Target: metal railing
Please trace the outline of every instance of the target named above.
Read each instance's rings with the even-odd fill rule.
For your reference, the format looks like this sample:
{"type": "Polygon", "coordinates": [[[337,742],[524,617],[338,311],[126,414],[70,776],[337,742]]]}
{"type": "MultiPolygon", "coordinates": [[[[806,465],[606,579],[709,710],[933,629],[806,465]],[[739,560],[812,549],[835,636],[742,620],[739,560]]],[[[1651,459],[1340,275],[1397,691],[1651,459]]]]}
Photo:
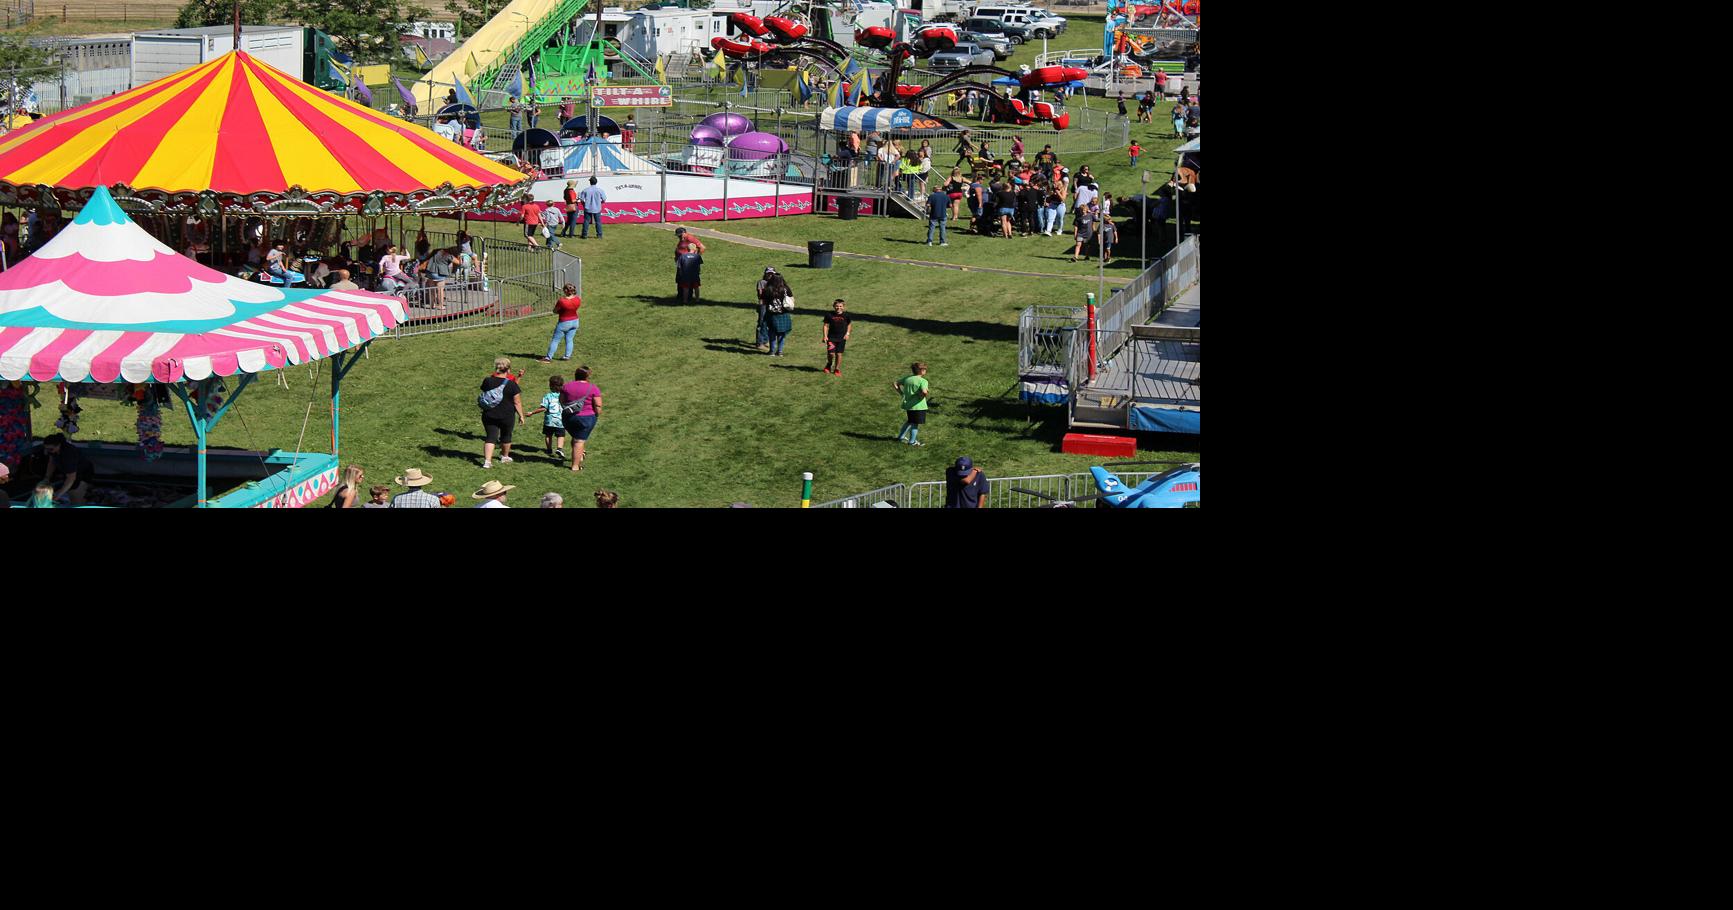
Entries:
{"type": "MultiPolygon", "coordinates": [[[[1047,508],[1097,495],[1098,491],[1092,475],[1088,473],[988,477],[989,490],[985,508],[1047,508]],[[1014,487],[1053,497],[1052,500],[1017,491],[1014,487]]],[[[911,485],[894,484],[863,493],[814,504],[811,508],[867,508],[879,503],[888,503],[898,508],[936,509],[944,507],[946,498],[946,481],[920,481],[911,485]]],[[[1127,487],[1134,487],[1161,471],[1114,472],[1127,487]]],[[[1169,468],[1182,462],[1164,464],[1169,468]]]]}
{"type": "Polygon", "coordinates": [[[1019,374],[1026,374],[1036,367],[1062,367],[1068,363],[1072,344],[1086,321],[1086,310],[1082,307],[1032,306],[1025,309],[1019,318],[1019,374]]]}
{"type": "MultiPolygon", "coordinates": [[[[1198,280],[1198,265],[1199,235],[1189,235],[1176,247],[1154,263],[1131,283],[1113,294],[1097,309],[1096,328],[1102,332],[1120,332],[1147,321],[1160,313],[1167,303],[1181,294],[1198,280]]],[[[1108,355],[1097,353],[1102,358],[1108,355]]]]}
{"type": "Polygon", "coordinates": [[[898,483],[864,493],[832,500],[812,505],[810,508],[871,508],[880,503],[887,503],[894,507],[906,508],[908,504],[908,491],[904,484],[898,483]]]}
{"type": "Polygon", "coordinates": [[[430,285],[403,289],[394,295],[405,301],[408,317],[397,325],[390,337],[399,338],[485,327],[495,327],[523,319],[544,316],[551,311],[559,292],[550,286],[560,270],[549,270],[545,272],[502,279],[483,277],[450,280],[437,287],[430,285]]]}

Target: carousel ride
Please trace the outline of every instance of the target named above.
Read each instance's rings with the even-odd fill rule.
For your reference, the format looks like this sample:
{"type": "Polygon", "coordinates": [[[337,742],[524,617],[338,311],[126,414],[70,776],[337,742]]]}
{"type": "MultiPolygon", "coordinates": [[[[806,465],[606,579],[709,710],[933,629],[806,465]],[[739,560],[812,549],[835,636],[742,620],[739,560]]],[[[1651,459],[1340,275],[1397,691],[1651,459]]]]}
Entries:
{"type": "MultiPolygon", "coordinates": [[[[1050,66],[1024,72],[983,65],[969,65],[950,72],[929,85],[903,84],[900,80],[912,60],[925,60],[957,46],[957,32],[948,25],[930,24],[918,29],[912,41],[900,41],[895,29],[878,25],[855,31],[856,45],[882,53],[888,60],[889,69],[875,89],[865,94],[859,107],[918,112],[925,100],[954,92],[975,93],[985,97],[990,120],[1018,125],[1050,124],[1056,129],[1067,129],[1070,119],[1059,100],[1042,98],[1041,90],[1061,87],[1086,78],[1088,72],[1078,67],[1050,66]],[[1003,77],[1015,80],[1019,91],[1008,98],[989,84],[977,80],[984,77],[1003,77]]],[[[712,46],[730,58],[749,64],[761,64],[767,57],[787,55],[814,59],[840,81],[849,52],[834,42],[813,36],[806,24],[794,18],[773,16],[762,19],[746,13],[734,13],[728,18],[739,36],[712,38],[712,46]]],[[[940,128],[955,128],[941,121],[940,128]]]]}
{"type": "Polygon", "coordinates": [[[43,118],[0,137],[0,205],[39,215],[26,255],[0,272],[0,458],[16,470],[32,439],[30,399],[53,387],[68,437],[76,433],[77,398],[121,400],[139,407],[138,446],[77,441],[106,477],[151,477],[186,486],[180,506],[301,506],[336,485],[340,385],[370,340],[404,322],[459,317],[465,308],[498,306],[497,291],[447,290],[439,313],[412,305],[412,297],[370,294],[369,248],[382,236],[407,247],[405,218],[513,205],[526,191],[526,176],[402,120],[315,88],[238,50],[123,93],[43,118]],[[211,452],[206,437],[256,376],[323,359],[330,362],[331,452],[211,452]],[[362,290],[300,289],[299,254],[330,264],[349,247],[342,234],[361,226],[361,254],[342,262],[362,290]],[[161,413],[178,399],[192,424],[198,445],[177,451],[160,443],[161,413]],[[283,266],[288,281],[248,267],[246,258],[282,243],[292,248],[283,266]],[[225,495],[213,495],[211,480],[241,480],[244,486],[225,495]]]}

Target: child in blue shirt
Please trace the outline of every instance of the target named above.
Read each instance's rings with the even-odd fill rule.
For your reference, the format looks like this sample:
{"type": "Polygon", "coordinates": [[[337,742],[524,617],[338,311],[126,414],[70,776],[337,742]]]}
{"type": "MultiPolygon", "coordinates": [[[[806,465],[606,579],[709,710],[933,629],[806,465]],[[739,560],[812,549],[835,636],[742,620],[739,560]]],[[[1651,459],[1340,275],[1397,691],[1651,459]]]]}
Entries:
{"type": "Polygon", "coordinates": [[[563,461],[564,457],[563,444],[566,434],[561,414],[560,390],[565,383],[563,377],[551,376],[549,382],[549,393],[543,397],[539,407],[525,415],[526,417],[545,412],[544,425],[544,435],[547,453],[563,461]]]}

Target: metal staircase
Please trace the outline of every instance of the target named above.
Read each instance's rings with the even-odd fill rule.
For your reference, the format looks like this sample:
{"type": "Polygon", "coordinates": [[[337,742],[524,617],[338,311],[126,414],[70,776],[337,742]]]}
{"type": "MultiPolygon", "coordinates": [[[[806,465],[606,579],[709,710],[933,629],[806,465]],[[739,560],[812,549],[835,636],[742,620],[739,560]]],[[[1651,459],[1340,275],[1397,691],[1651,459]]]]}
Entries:
{"type": "Polygon", "coordinates": [[[564,27],[587,6],[589,0],[562,0],[552,12],[531,26],[522,38],[497,59],[503,62],[478,72],[471,80],[470,89],[473,94],[492,89],[497,85],[503,89],[510,81],[510,73],[503,81],[498,78],[510,68],[513,73],[518,71],[523,55],[536,53],[560,29],[564,27]]]}

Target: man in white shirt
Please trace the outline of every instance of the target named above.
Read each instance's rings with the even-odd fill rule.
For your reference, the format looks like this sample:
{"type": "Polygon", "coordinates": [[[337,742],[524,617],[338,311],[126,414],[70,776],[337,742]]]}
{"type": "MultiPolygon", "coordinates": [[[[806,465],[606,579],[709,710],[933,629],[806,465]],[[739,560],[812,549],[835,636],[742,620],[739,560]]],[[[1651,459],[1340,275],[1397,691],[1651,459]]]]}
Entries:
{"type": "Polygon", "coordinates": [[[1075,201],[1074,212],[1077,217],[1081,217],[1082,213],[1086,210],[1088,205],[1096,199],[1098,194],[1095,186],[1091,184],[1084,184],[1077,187],[1075,194],[1075,201]]]}

